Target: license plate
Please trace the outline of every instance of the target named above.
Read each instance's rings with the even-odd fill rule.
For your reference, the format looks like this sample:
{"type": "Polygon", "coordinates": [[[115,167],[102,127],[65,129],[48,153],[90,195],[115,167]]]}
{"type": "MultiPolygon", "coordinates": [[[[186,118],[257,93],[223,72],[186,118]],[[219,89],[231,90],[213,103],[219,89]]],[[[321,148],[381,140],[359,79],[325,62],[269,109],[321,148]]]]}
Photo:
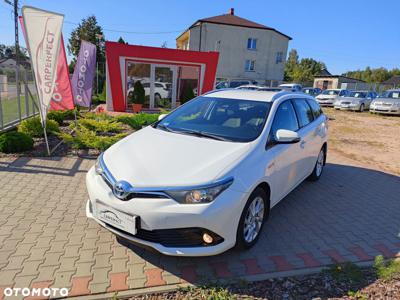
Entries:
{"type": "Polygon", "coordinates": [[[97,218],[102,221],[110,225],[129,233],[135,236],[136,232],[136,217],[122,212],[115,209],[111,207],[98,202],[97,201],[95,209],[97,218]]]}

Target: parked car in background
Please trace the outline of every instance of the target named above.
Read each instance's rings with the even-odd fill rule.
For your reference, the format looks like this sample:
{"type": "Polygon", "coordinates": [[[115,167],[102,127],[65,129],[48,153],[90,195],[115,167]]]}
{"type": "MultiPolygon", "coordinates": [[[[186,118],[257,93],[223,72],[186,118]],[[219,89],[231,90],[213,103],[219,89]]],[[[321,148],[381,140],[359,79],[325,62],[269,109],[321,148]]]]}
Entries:
{"type": "Polygon", "coordinates": [[[303,93],[272,92],[230,89],[219,91],[214,91],[194,99],[166,115],[161,115],[159,121],[132,134],[113,145],[102,154],[87,174],[86,181],[89,198],[86,207],[86,214],[108,230],[128,241],[151,247],[166,255],[183,256],[202,256],[219,254],[235,246],[242,249],[250,248],[257,242],[271,209],[306,178],[314,181],[320,178],[325,164],[327,149],[327,119],[315,99],[303,93]]]}
{"type": "Polygon", "coordinates": [[[339,97],[343,97],[348,95],[349,91],[348,90],[340,89],[328,89],[321,92],[322,93],[315,97],[321,106],[329,106],[333,107],[335,102],[339,97]]]}
{"type": "Polygon", "coordinates": [[[301,91],[302,87],[302,85],[301,84],[293,83],[285,83],[287,84],[282,84],[278,86],[278,87],[288,91],[294,92],[298,92],[301,91]]]}
{"type": "Polygon", "coordinates": [[[276,92],[283,91],[283,89],[276,87],[256,86],[258,85],[245,85],[237,88],[236,89],[246,90],[250,90],[267,91],[276,92]]]}
{"type": "Polygon", "coordinates": [[[278,92],[283,91],[283,89],[278,87],[262,87],[262,86],[257,90],[261,91],[265,91],[278,92]]]}
{"type": "Polygon", "coordinates": [[[247,90],[257,90],[261,87],[257,85],[253,85],[253,84],[251,85],[243,85],[236,88],[236,89],[247,90]]]}
{"type": "Polygon", "coordinates": [[[216,89],[231,88],[236,88],[240,86],[247,85],[256,85],[257,83],[256,81],[248,80],[231,80],[229,81],[222,81],[217,83],[216,85],[216,89]]]}
{"type": "MultiPolygon", "coordinates": [[[[166,99],[171,98],[172,92],[172,85],[171,83],[161,82],[155,82],[154,85],[154,97],[156,101],[158,101],[162,99],[166,99]]],[[[145,91],[146,96],[150,95],[150,82],[142,82],[142,85],[145,91]]],[[[134,87],[132,87],[128,89],[128,97],[132,97],[133,91],[134,91],[134,87]]]]}
{"type": "Polygon", "coordinates": [[[302,92],[315,97],[315,96],[319,95],[322,91],[321,89],[317,88],[310,87],[306,87],[302,89],[302,92]]]}
{"type": "Polygon", "coordinates": [[[372,101],[370,108],[370,112],[374,113],[389,114],[400,115],[400,89],[392,89],[394,90],[389,90],[381,94],[379,97],[372,101]]]}
{"type": "Polygon", "coordinates": [[[374,93],[370,91],[350,91],[347,96],[338,98],[335,102],[334,104],[334,108],[340,110],[348,110],[359,111],[361,112],[369,108],[372,101],[375,97],[374,93]]]}

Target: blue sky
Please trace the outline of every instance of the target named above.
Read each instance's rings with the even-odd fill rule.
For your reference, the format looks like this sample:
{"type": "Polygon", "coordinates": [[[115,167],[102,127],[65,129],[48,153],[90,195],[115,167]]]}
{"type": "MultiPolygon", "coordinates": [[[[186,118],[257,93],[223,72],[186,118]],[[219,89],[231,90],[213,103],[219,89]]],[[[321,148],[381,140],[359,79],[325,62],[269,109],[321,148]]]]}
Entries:
{"type": "MultiPolygon", "coordinates": [[[[310,57],[325,62],[332,73],[339,73],[360,68],[382,66],[387,68],[400,67],[400,0],[367,1],[357,0],[316,1],[306,0],[267,1],[265,0],[241,1],[203,0],[199,1],[183,0],[160,0],[134,1],[116,0],[112,1],[66,0],[20,0],[21,5],[30,5],[65,14],[63,33],[66,41],[72,30],[81,19],[91,14],[95,14],[104,30],[106,40],[116,40],[121,36],[130,44],[160,46],[165,40],[168,47],[175,48],[175,37],[197,19],[226,13],[233,6],[237,15],[274,28],[292,37],[289,47],[297,49],[300,57],[310,57]]],[[[11,44],[14,38],[11,7],[0,0],[0,43],[11,44]]]]}

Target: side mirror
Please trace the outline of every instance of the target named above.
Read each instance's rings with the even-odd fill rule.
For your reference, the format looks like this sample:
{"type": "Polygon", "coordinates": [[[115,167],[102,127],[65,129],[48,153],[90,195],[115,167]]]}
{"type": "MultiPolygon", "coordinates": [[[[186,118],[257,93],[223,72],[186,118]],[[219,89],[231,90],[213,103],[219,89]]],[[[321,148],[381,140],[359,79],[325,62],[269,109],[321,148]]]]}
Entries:
{"type": "Polygon", "coordinates": [[[159,121],[163,119],[167,114],[161,114],[160,116],[159,114],[158,121],[159,121]]]}
{"type": "Polygon", "coordinates": [[[283,129],[279,129],[276,133],[276,135],[275,142],[279,144],[289,144],[296,143],[300,141],[300,137],[299,137],[298,133],[290,130],[283,129]]]}

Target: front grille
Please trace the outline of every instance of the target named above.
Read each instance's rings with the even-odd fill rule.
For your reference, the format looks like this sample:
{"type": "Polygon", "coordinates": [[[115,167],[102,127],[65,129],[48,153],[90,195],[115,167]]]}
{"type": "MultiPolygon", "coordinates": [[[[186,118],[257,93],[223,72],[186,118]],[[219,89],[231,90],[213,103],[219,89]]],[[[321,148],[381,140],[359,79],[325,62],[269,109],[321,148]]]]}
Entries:
{"type": "MultiPolygon", "coordinates": [[[[123,201],[132,200],[130,199],[139,198],[148,198],[157,199],[159,198],[166,199],[170,198],[165,195],[154,193],[132,193],[128,195],[126,199],[122,200],[123,201]]],[[[102,177],[104,181],[113,192],[113,187],[112,185],[106,178],[102,177]]]]}
{"type": "Polygon", "coordinates": [[[341,104],[350,104],[352,102],[341,102],[341,104]]]}
{"type": "Polygon", "coordinates": [[[390,103],[384,103],[381,105],[386,106],[392,106],[392,104],[390,103]]]}
{"type": "MultiPolygon", "coordinates": [[[[106,224],[108,228],[109,227],[116,231],[123,233],[132,237],[140,239],[146,241],[160,244],[166,247],[194,247],[211,246],[216,245],[223,242],[223,238],[216,234],[206,229],[200,228],[179,228],[175,229],[147,230],[138,227],[136,235],[132,235],[113,226],[106,224]],[[213,237],[213,243],[209,244],[204,243],[202,236],[205,232],[213,237]]],[[[140,225],[140,222],[136,223],[140,225]]]]}

